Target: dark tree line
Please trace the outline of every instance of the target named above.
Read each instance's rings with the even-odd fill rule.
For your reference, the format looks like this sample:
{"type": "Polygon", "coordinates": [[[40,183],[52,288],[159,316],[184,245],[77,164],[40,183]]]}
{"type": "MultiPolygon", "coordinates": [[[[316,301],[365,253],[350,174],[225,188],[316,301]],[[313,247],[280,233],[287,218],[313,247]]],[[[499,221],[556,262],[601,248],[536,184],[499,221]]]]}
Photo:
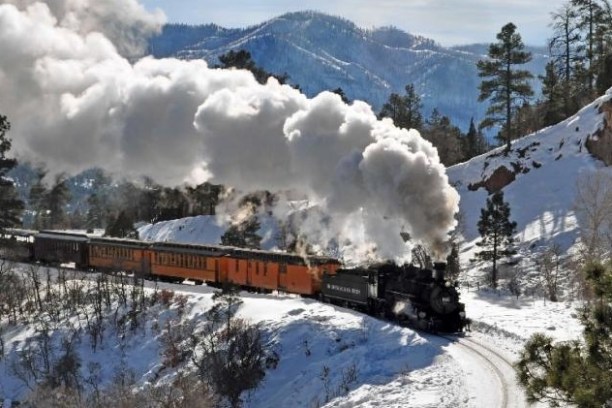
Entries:
{"type": "Polygon", "coordinates": [[[551,25],[554,33],[549,41],[551,60],[547,66],[545,76],[541,78],[544,86],[543,93],[545,98],[542,102],[544,114],[544,125],[551,125],[575,113],[579,108],[607,90],[612,84],[612,7],[609,0],[570,0],[553,13],[551,25]]]}
{"type": "Polygon", "coordinates": [[[269,73],[262,68],[256,65],[255,61],[253,61],[251,54],[245,50],[239,50],[237,51],[231,50],[226,53],[218,57],[220,64],[216,67],[225,68],[234,68],[247,70],[251,72],[259,83],[265,84],[269,77],[274,77],[282,84],[286,83],[290,76],[286,73],[281,75],[269,73]]]}
{"type": "Polygon", "coordinates": [[[464,134],[457,126],[453,124],[449,117],[442,114],[435,108],[427,119],[423,118],[421,98],[411,83],[405,87],[405,95],[400,95],[395,93],[391,94],[379,113],[379,118],[390,118],[395,126],[407,129],[417,129],[424,138],[432,143],[437,149],[442,163],[449,166],[481,154],[488,150],[489,146],[481,130],[477,129],[472,118],[468,132],[464,134]]]}
{"type": "Polygon", "coordinates": [[[149,223],[200,215],[213,215],[220,196],[224,189],[221,185],[205,183],[196,186],[164,187],[147,178],[137,182],[126,181],[118,182],[114,181],[100,170],[90,172],[89,189],[84,199],[72,200],[71,185],[76,182],[63,175],[57,175],[49,182],[44,170],[39,169],[29,191],[28,202],[28,209],[31,214],[30,220],[26,227],[37,229],[105,229],[107,235],[121,237],[136,237],[134,225],[137,221],[149,223]]]}

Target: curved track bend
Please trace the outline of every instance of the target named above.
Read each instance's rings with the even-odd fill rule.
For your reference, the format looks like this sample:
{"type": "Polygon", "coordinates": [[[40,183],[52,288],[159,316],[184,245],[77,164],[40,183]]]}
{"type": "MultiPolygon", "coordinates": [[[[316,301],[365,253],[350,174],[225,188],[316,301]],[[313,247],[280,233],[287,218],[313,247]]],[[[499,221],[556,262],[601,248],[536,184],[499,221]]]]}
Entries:
{"type": "Polygon", "coordinates": [[[478,407],[523,408],[528,407],[523,390],[518,384],[512,362],[498,351],[487,345],[471,337],[447,336],[439,336],[449,341],[447,351],[460,366],[465,374],[464,381],[467,387],[470,398],[469,406],[478,407]]]}

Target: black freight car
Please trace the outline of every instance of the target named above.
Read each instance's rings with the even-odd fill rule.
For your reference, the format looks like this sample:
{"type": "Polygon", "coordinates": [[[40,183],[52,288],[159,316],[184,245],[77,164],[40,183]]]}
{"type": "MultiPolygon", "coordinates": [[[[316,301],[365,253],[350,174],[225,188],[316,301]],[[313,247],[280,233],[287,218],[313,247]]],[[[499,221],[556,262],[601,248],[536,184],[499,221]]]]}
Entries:
{"type": "Polygon", "coordinates": [[[34,245],[34,255],[35,259],[43,263],[54,265],[58,265],[62,263],[74,263],[77,269],[87,269],[89,264],[88,259],[88,243],[89,239],[87,235],[71,233],[50,231],[43,231],[35,236],[34,245]]]}

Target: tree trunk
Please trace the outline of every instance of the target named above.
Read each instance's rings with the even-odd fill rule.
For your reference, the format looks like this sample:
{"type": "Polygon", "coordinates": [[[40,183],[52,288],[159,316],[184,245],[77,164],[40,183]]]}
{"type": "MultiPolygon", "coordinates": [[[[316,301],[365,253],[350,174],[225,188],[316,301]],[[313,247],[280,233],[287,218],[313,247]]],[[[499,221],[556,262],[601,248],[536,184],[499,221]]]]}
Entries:
{"type": "Polygon", "coordinates": [[[506,132],[507,142],[506,151],[509,152],[511,148],[511,139],[512,135],[511,128],[511,78],[510,51],[508,54],[506,72],[506,132]]]}

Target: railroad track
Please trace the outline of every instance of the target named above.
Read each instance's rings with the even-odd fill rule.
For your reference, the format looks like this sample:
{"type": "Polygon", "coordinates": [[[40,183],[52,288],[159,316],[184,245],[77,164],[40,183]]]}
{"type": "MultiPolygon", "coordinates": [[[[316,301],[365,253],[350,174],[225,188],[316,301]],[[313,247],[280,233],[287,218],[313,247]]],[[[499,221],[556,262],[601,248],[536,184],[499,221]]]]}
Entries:
{"type": "MultiPolygon", "coordinates": [[[[446,335],[442,335],[441,338],[447,340],[476,357],[482,364],[486,365],[489,372],[495,375],[496,381],[499,385],[497,402],[489,401],[485,401],[488,407],[492,403],[494,407],[507,408],[519,408],[528,407],[522,388],[518,385],[513,364],[507,357],[501,354],[493,348],[469,337],[465,337],[446,335]]],[[[481,399],[477,406],[483,404],[485,398],[481,395],[475,396],[481,399]]],[[[486,394],[486,390],[482,389],[483,394],[486,394]]]]}

